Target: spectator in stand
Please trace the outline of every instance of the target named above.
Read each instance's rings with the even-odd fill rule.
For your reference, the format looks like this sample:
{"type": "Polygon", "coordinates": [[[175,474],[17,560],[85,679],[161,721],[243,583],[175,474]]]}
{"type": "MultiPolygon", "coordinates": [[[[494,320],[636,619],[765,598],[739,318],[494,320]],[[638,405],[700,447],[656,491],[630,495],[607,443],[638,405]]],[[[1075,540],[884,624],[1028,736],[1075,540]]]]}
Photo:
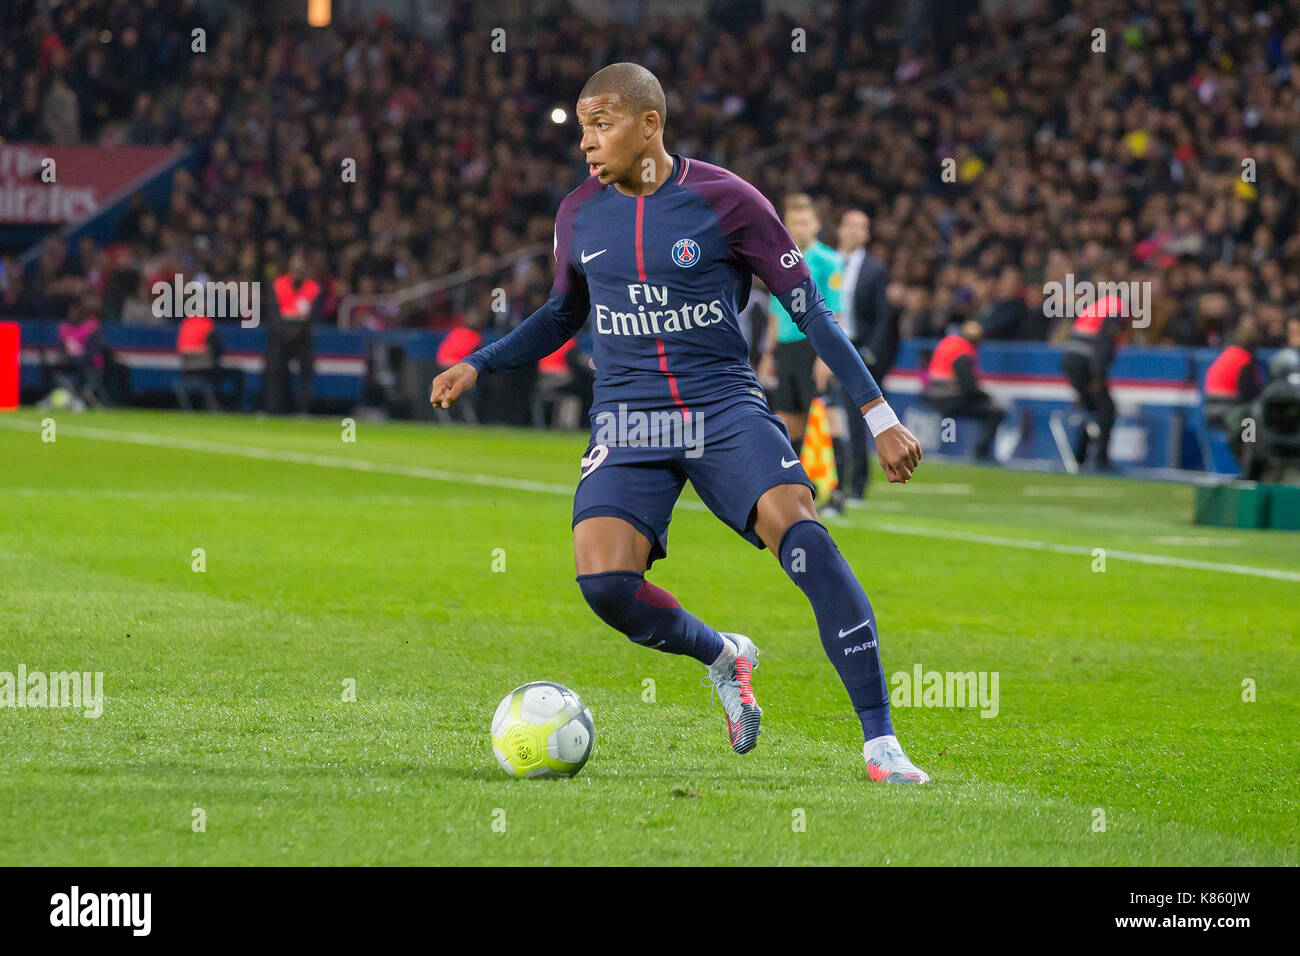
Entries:
{"type": "Polygon", "coordinates": [[[973,452],[977,461],[993,461],[993,445],[997,430],[1005,416],[1005,411],[995,406],[991,397],[979,387],[978,346],[983,337],[983,328],[975,320],[967,320],[957,333],[950,334],[940,341],[934,350],[928,369],[925,400],[943,418],[974,418],[980,423],[980,432],[973,452]]]}
{"type": "Polygon", "coordinates": [[[13,257],[0,257],[0,316],[18,316],[24,313],[24,271],[13,257]]]}
{"type": "Polygon", "coordinates": [[[578,348],[576,339],[571,339],[558,349],[538,362],[538,392],[541,400],[551,402],[553,411],[548,422],[549,426],[572,430],[578,428],[587,418],[592,401],[595,375],[591,357],[578,348]]]}
{"type": "MultiPolygon", "coordinates": [[[[480,312],[472,311],[466,318],[449,329],[438,347],[435,360],[435,376],[461,361],[478,348],[483,338],[481,330],[483,322],[480,312]]],[[[476,411],[472,404],[466,404],[461,413],[467,421],[477,421],[476,411]]],[[[438,409],[438,417],[450,420],[451,414],[438,409]]]]}
{"type": "MultiPolygon", "coordinates": [[[[182,370],[183,386],[197,381],[204,393],[206,406],[211,410],[219,410],[221,392],[228,382],[232,394],[234,407],[244,411],[245,385],[244,369],[224,363],[224,348],[219,330],[215,322],[205,317],[186,317],[178,325],[177,348],[182,370]]],[[[181,398],[182,406],[187,407],[186,398],[181,398]]]]}
{"type": "Polygon", "coordinates": [[[81,302],[74,302],[69,306],[67,318],[57,326],[59,357],[54,369],[55,380],[94,407],[101,407],[109,403],[104,388],[105,371],[111,354],[108,343],[97,317],[89,313],[81,302]]]}
{"type": "Polygon", "coordinates": [[[1242,465],[1243,420],[1251,414],[1251,404],[1263,388],[1263,375],[1255,356],[1259,338],[1257,326],[1252,318],[1247,317],[1239,324],[1231,344],[1209,365],[1204,382],[1204,414],[1208,427],[1226,432],[1235,459],[1242,465]]]}
{"type": "Polygon", "coordinates": [[[1234,417],[1234,410],[1240,411],[1257,397],[1263,386],[1263,376],[1255,355],[1258,339],[1258,330],[1253,319],[1245,318],[1234,333],[1232,343],[1220,353],[1208,368],[1204,383],[1204,411],[1207,424],[1212,428],[1234,432],[1234,426],[1246,412],[1234,417]]]}
{"type": "Polygon", "coordinates": [[[1096,439],[1097,454],[1096,468],[1103,471],[1112,469],[1109,452],[1110,438],[1116,415],[1116,407],[1109,388],[1109,369],[1117,351],[1119,338],[1125,324],[1124,307],[1119,299],[1109,296],[1084,309],[1071,325],[1062,362],[1062,370],[1076,393],[1079,404],[1092,415],[1093,421],[1080,428],[1075,448],[1075,459],[1080,466],[1086,465],[1091,442],[1096,439]]]}
{"type": "Polygon", "coordinates": [[[290,406],[290,362],[296,362],[298,381],[292,402],[299,414],[306,415],[310,410],[315,359],[314,348],[314,324],[320,317],[321,285],[306,274],[306,253],[300,246],[292,252],[285,272],[274,280],[271,316],[267,331],[266,383],[266,410],[277,415],[290,406]]]}

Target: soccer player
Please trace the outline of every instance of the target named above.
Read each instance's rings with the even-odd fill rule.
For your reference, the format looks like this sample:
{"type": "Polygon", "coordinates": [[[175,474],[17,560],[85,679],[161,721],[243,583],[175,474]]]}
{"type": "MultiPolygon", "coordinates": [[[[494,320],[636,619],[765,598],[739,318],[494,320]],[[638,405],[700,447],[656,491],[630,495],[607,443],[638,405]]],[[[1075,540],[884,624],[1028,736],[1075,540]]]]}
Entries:
{"type": "Polygon", "coordinates": [[[638,644],[703,662],[723,704],[732,748],[743,755],[757,744],[761,714],[751,681],[759,650],[748,636],[719,631],[684,609],[670,593],[644,579],[653,562],[665,556],[671,511],[687,479],[713,513],[755,546],[769,548],[811,603],[822,641],[861,721],[869,778],[878,781],[925,784],[930,778],[907,758],[895,736],[878,648],[877,622],[865,592],[815,514],[812,487],[779,419],[770,412],[751,366],[736,316],[756,274],[778,297],[865,415],[888,480],[906,483],[921,460],[921,446],[896,418],[823,300],[795,243],[763,195],[723,168],[666,152],[662,138],[667,106],[655,75],[635,63],[616,63],[591,76],[576,105],[590,177],[560,203],[555,228],[556,277],[549,300],[513,331],[436,376],[430,402],[446,409],[484,373],[534,362],[571,338],[591,318],[597,374],[591,415],[593,438],[584,455],[572,513],[578,587],[597,616],[638,644]]]}

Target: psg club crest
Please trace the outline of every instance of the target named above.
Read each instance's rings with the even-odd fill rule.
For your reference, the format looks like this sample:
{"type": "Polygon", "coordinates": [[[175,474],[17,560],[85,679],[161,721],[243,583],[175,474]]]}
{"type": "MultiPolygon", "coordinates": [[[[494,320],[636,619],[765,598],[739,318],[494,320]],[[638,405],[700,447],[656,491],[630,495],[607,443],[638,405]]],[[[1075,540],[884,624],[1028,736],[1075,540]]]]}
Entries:
{"type": "Polygon", "coordinates": [[[677,241],[672,248],[673,261],[680,267],[689,268],[695,265],[699,259],[700,253],[699,247],[694,240],[687,238],[677,241]]]}

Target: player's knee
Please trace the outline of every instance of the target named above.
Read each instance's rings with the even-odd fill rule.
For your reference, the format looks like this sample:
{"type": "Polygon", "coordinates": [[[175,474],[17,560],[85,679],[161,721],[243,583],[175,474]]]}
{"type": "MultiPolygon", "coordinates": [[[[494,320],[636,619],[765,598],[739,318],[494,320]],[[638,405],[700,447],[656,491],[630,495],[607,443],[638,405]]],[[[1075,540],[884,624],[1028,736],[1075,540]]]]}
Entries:
{"type": "Polygon", "coordinates": [[[591,608],[605,623],[626,635],[632,642],[643,643],[652,636],[654,628],[653,616],[645,612],[653,607],[666,606],[662,601],[655,602],[642,600],[648,590],[655,592],[649,596],[657,598],[659,593],[672,597],[668,593],[646,582],[642,574],[628,571],[615,571],[593,574],[579,575],[577,580],[584,597],[591,608]]]}
{"type": "Polygon", "coordinates": [[[809,573],[824,574],[836,565],[835,559],[840,554],[826,528],[816,520],[803,519],[795,522],[788,527],[781,538],[779,555],[783,569],[798,583],[803,575],[809,573]]]}

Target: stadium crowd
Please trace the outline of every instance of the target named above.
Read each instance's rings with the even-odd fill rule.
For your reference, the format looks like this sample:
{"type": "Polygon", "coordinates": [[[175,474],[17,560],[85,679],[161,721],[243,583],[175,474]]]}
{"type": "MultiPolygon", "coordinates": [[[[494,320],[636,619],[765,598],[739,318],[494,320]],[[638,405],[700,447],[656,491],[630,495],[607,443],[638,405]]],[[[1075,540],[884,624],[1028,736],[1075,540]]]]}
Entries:
{"type": "MultiPolygon", "coordinates": [[[[1286,313],[1300,302],[1300,15],[1294,4],[1228,0],[1044,3],[1029,18],[985,17],[974,3],[931,4],[916,22],[897,23],[874,2],[814,3],[811,22],[753,14],[762,3],[716,4],[709,17],[655,20],[635,29],[566,12],[532,28],[507,31],[505,52],[495,52],[470,3],[452,4],[435,37],[418,36],[384,19],[317,29],[243,9],[223,23],[206,23],[191,0],[9,0],[1,17],[14,42],[0,52],[0,136],[44,142],[176,143],[196,151],[194,163],[177,171],[166,208],[155,211],[137,195],[114,241],[49,242],[28,270],[9,257],[0,271],[0,314],[65,315],[70,301],[105,319],[148,322],[151,283],[159,276],[274,281],[297,251],[322,288],[319,319],[336,323],[339,301],[350,292],[387,293],[550,240],[555,208],[584,175],[573,120],[552,122],[593,70],[613,60],[637,60],[661,76],[667,95],[670,150],[734,168],[776,201],[794,191],[815,196],[828,243],[843,210],[860,207],[871,216],[871,252],[888,267],[888,300],[905,335],[936,336],[973,318],[990,338],[1061,339],[1069,326],[1044,317],[1044,283],[1064,278],[1152,282],[1154,320],[1138,341],[1199,345],[1222,343],[1247,316],[1255,319],[1264,346],[1282,343],[1286,313]],[[206,53],[190,53],[191,30],[206,29],[206,53]],[[792,49],[795,28],[806,30],[806,52],[792,49]],[[1070,27],[1053,28],[1069,8],[1078,14],[1070,27]]],[[[510,329],[546,298],[552,262],[540,256],[409,311],[362,307],[354,325],[510,329]],[[497,285],[507,289],[506,312],[492,311],[488,297],[497,285]]]]}

